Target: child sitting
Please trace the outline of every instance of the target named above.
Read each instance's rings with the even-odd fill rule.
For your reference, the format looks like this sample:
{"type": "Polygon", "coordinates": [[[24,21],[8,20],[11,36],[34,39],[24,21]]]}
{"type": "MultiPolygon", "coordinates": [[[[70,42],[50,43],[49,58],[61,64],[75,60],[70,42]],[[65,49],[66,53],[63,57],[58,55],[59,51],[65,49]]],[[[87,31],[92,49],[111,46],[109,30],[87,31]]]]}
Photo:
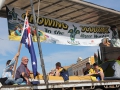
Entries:
{"type": "Polygon", "coordinates": [[[2,77],[3,78],[7,78],[7,81],[6,79],[5,84],[8,84],[6,85],[11,84],[9,85],[14,84],[19,84],[24,80],[20,79],[16,80],[12,78],[13,76],[12,77],[13,71],[13,67],[17,57],[19,56],[19,53],[17,53],[13,59],[14,60],[8,60],[6,63],[6,67],[3,72],[2,77]]]}

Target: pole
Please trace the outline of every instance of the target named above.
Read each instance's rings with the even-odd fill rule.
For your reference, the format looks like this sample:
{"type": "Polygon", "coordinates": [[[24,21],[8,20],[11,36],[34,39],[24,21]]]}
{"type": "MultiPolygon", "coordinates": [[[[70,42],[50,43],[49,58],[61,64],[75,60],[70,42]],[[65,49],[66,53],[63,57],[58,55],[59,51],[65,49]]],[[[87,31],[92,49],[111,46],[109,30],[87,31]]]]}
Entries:
{"type": "Polygon", "coordinates": [[[40,56],[40,60],[43,74],[43,78],[45,83],[47,86],[48,88],[48,81],[45,68],[43,57],[42,52],[40,41],[40,38],[38,34],[38,27],[37,26],[35,13],[33,5],[33,0],[30,0],[31,4],[31,6],[33,17],[33,21],[36,29],[37,35],[37,42],[40,56]]]}
{"type": "MultiPolygon", "coordinates": [[[[13,69],[13,78],[15,77],[16,69],[18,63],[18,59],[19,57],[14,58],[16,59],[15,65],[14,65],[14,69],[13,69]]],[[[22,37],[25,29],[25,22],[24,23],[23,29],[21,34],[21,39],[22,39],[22,37]]],[[[22,46],[22,43],[20,41],[19,48],[18,48],[18,53],[20,53],[21,47],[22,46]]],[[[28,11],[26,12],[26,18],[28,14],[28,11]]],[[[20,40],[21,41],[21,40],[20,40]]]]}
{"type": "MultiPolygon", "coordinates": [[[[16,69],[18,62],[18,57],[15,57],[16,60],[13,71],[13,79],[15,77],[16,69]]],[[[18,52],[20,53],[21,48],[22,44],[21,42],[19,45],[18,52]]]]}

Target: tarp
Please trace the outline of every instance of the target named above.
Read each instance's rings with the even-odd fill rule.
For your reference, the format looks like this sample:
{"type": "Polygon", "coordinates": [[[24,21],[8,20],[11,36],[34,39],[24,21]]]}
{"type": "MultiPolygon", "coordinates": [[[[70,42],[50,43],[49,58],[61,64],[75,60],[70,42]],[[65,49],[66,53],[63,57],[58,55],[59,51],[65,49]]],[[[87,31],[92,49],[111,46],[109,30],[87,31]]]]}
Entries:
{"type": "MultiPolygon", "coordinates": [[[[105,7],[89,2],[87,2],[83,0],[41,0],[40,3],[40,7],[39,12],[40,10],[40,15],[57,19],[71,22],[87,24],[104,25],[116,25],[118,29],[119,31],[120,29],[120,25],[119,21],[120,11],[117,11],[112,8],[109,8],[105,7]]],[[[4,5],[0,11],[0,17],[2,17],[7,18],[5,5],[9,5],[13,7],[15,7],[19,9],[26,10],[31,10],[31,6],[30,1],[26,0],[5,0],[5,4],[4,5]]],[[[38,1],[40,0],[33,0],[34,8],[36,14],[38,11],[38,1]]]]}
{"type": "Polygon", "coordinates": [[[120,68],[119,70],[120,66],[119,62],[120,62],[119,60],[110,60],[112,61],[108,61],[102,64],[101,65],[101,66],[104,71],[105,77],[119,77],[120,79],[120,68]]]}
{"type": "MultiPolygon", "coordinates": [[[[91,25],[74,23],[50,18],[42,16],[37,17],[36,15],[36,19],[39,21],[37,22],[39,30],[38,33],[40,37],[41,41],[52,43],[67,45],[87,46],[98,46],[101,42],[102,38],[106,37],[110,37],[111,39],[111,31],[109,26],[101,25],[91,25]]],[[[21,10],[8,6],[6,10],[7,14],[8,23],[9,37],[10,40],[20,40],[20,39],[22,28],[24,21],[25,15],[25,11],[21,10]]],[[[36,41],[36,33],[33,22],[33,16],[30,12],[28,15],[29,22],[31,27],[31,32],[33,36],[33,41],[36,41]]]]}
{"type": "Polygon", "coordinates": [[[0,0],[0,11],[2,7],[5,1],[6,0],[0,0]]]}

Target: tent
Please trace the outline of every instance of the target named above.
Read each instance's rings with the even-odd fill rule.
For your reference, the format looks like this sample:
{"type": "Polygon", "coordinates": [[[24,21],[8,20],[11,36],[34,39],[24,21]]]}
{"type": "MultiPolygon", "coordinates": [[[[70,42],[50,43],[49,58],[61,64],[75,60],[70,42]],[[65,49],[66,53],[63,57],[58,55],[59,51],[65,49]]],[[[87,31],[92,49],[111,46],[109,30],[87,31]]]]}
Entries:
{"type": "MultiPolygon", "coordinates": [[[[40,15],[45,16],[56,19],[72,22],[86,24],[103,25],[116,25],[119,31],[120,29],[120,12],[112,9],[101,6],[88,2],[81,0],[39,0],[41,1],[40,6],[40,15]]],[[[30,1],[26,0],[2,0],[5,1],[3,6],[0,11],[0,17],[5,17],[6,19],[5,5],[9,5],[23,10],[31,10],[30,3],[30,1]]],[[[35,9],[35,10],[37,14],[38,6],[38,0],[34,0],[33,2],[35,9]]]]}
{"type": "MultiPolygon", "coordinates": [[[[40,0],[40,15],[56,19],[72,22],[86,24],[103,25],[116,25],[119,30],[120,28],[120,22],[119,24],[120,18],[120,12],[115,10],[104,7],[88,2],[81,0],[40,0]]],[[[0,11],[0,17],[2,17],[6,18],[6,10],[5,5],[9,5],[13,7],[15,7],[19,9],[26,10],[31,10],[31,8],[30,1],[26,0],[3,0],[4,4],[0,4],[1,5],[0,7],[3,6],[0,11]]],[[[38,10],[38,0],[33,0],[34,4],[33,2],[35,9],[36,14],[38,10]]],[[[90,86],[92,86],[91,84],[90,86]]]]}

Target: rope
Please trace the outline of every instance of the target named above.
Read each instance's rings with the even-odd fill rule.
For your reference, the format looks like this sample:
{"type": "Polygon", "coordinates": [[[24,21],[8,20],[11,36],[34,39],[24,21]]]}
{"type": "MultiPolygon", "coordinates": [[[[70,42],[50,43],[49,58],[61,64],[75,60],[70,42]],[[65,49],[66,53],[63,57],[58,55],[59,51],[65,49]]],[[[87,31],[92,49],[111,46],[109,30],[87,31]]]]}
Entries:
{"type": "MultiPolygon", "coordinates": [[[[39,16],[39,12],[40,8],[39,10],[40,6],[40,0],[38,0],[38,18],[39,16]]],[[[37,24],[38,22],[39,18],[38,20],[37,18],[37,24]]]]}

